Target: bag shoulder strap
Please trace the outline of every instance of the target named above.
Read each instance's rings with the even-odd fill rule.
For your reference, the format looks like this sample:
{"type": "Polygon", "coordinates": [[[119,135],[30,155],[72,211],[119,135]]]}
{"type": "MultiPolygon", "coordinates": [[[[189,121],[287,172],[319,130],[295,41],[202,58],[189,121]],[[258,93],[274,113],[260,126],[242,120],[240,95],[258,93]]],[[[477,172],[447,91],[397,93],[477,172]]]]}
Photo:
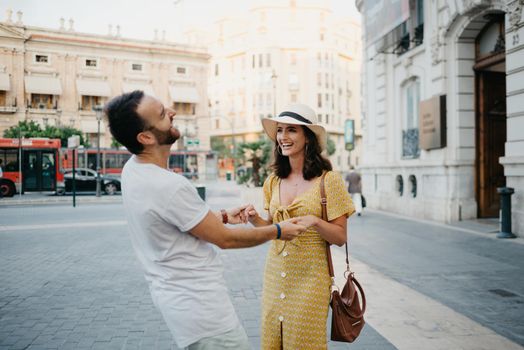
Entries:
{"type": "MultiPolygon", "coordinates": [[[[327,201],[325,189],[325,177],[328,173],[327,171],[322,174],[320,182],[321,205],[322,207],[322,219],[328,222],[327,209],[327,201]]],[[[334,272],[329,242],[326,242],[326,247],[328,263],[328,267],[330,276],[333,280],[334,276],[334,272]]],[[[347,241],[345,245],[346,257],[346,265],[349,266],[348,250],[347,241]]]]}

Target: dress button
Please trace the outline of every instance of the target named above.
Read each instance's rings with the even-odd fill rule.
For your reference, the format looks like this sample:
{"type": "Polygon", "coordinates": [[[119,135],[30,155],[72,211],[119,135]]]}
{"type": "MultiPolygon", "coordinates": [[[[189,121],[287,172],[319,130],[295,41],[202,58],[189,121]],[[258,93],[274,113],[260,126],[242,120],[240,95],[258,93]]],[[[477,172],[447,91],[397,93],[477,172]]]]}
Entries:
{"type": "Polygon", "coordinates": [[[285,278],[286,277],[286,273],[284,272],[282,272],[281,275],[282,278],[285,278]]]}
{"type": "Polygon", "coordinates": [[[283,316],[279,316],[278,318],[281,323],[284,319],[284,317],[283,316]]]}
{"type": "Polygon", "coordinates": [[[285,294],[283,293],[281,293],[280,296],[281,299],[284,299],[285,298],[285,294]]]}
{"type": "Polygon", "coordinates": [[[288,252],[286,251],[284,251],[283,254],[284,257],[288,256],[288,252]]]}

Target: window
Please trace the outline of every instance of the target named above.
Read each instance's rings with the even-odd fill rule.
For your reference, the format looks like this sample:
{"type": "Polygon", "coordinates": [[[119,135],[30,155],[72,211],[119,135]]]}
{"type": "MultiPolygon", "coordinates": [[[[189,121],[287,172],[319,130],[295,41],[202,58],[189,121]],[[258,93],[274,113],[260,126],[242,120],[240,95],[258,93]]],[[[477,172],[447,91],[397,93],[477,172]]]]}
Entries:
{"type": "Polygon", "coordinates": [[[53,97],[52,95],[42,94],[31,94],[31,108],[46,109],[53,109],[53,97]]]}
{"type": "Polygon", "coordinates": [[[132,66],[132,71],[142,71],[143,69],[143,65],[138,63],[133,63],[132,66]]]}
{"type": "Polygon", "coordinates": [[[271,66],[271,56],[268,52],[268,54],[266,54],[266,66],[269,67],[271,66]]]}
{"type": "Polygon", "coordinates": [[[186,74],[186,68],[184,67],[177,67],[176,70],[177,74],[186,74]]]}
{"type": "Polygon", "coordinates": [[[217,64],[219,63],[215,64],[215,76],[219,76],[219,64],[217,64]]]}
{"type": "Polygon", "coordinates": [[[290,65],[295,66],[297,63],[297,54],[293,52],[294,53],[290,53],[290,65]]]}
{"type": "Polygon", "coordinates": [[[322,106],[322,94],[319,93],[317,97],[318,97],[317,100],[317,105],[320,109],[322,106]]]}
{"type": "Polygon", "coordinates": [[[97,67],[97,63],[98,63],[96,59],[86,59],[85,61],[85,65],[86,67],[95,68],[97,67]]]}
{"type": "Polygon", "coordinates": [[[49,56],[47,55],[38,55],[38,53],[35,57],[35,61],[38,63],[49,63],[49,56]]]}
{"type": "Polygon", "coordinates": [[[256,56],[254,53],[252,56],[252,68],[255,68],[256,66],[256,56]]]}
{"type": "Polygon", "coordinates": [[[318,114],[319,123],[322,123],[323,121],[322,114],[318,114]]]}
{"type": "Polygon", "coordinates": [[[173,105],[174,110],[176,111],[177,115],[190,115],[194,114],[194,110],[193,108],[194,104],[188,103],[174,102],[173,105]]]}
{"type": "Polygon", "coordinates": [[[215,129],[220,129],[220,121],[221,120],[217,119],[215,121],[215,129]]]}
{"type": "Polygon", "coordinates": [[[81,110],[90,111],[94,110],[94,107],[102,104],[102,98],[99,96],[82,96],[82,101],[81,110]]]}
{"type": "Polygon", "coordinates": [[[317,84],[320,88],[322,84],[322,75],[321,73],[317,73],[317,84]]]}
{"type": "Polygon", "coordinates": [[[6,91],[0,91],[0,106],[6,106],[6,91]]]}
{"type": "Polygon", "coordinates": [[[404,117],[402,135],[402,158],[418,158],[420,153],[419,146],[418,114],[418,109],[420,101],[420,84],[418,80],[411,80],[404,88],[404,111],[403,113],[404,117]]]}
{"type": "Polygon", "coordinates": [[[263,67],[263,55],[261,54],[259,54],[259,60],[258,65],[259,67],[263,67]]]}
{"type": "Polygon", "coordinates": [[[320,33],[320,41],[324,41],[324,37],[325,39],[324,33],[320,33]]]}
{"type": "Polygon", "coordinates": [[[4,158],[3,159],[3,170],[7,172],[8,171],[19,171],[19,167],[18,162],[19,151],[16,149],[6,149],[4,154],[1,150],[0,153],[0,159],[4,158]]]}
{"type": "Polygon", "coordinates": [[[290,98],[290,102],[295,103],[297,102],[297,94],[291,94],[290,98]]]}

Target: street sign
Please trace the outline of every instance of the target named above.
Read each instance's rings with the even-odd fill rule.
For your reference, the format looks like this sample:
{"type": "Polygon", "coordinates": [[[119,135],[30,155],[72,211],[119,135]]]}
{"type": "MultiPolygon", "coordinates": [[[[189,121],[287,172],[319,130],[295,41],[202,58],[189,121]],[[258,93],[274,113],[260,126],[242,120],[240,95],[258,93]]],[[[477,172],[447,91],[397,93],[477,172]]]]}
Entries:
{"type": "Polygon", "coordinates": [[[345,128],[344,132],[345,146],[346,150],[350,151],[354,149],[355,145],[354,143],[355,137],[355,121],[351,119],[347,119],[345,122],[345,128]]]}
{"type": "Polygon", "coordinates": [[[67,147],[70,148],[78,148],[80,144],[80,136],[78,135],[74,135],[68,138],[68,143],[67,147]]]}
{"type": "Polygon", "coordinates": [[[186,139],[186,143],[189,147],[189,145],[194,145],[198,146],[200,142],[199,143],[199,139],[186,139]]]}

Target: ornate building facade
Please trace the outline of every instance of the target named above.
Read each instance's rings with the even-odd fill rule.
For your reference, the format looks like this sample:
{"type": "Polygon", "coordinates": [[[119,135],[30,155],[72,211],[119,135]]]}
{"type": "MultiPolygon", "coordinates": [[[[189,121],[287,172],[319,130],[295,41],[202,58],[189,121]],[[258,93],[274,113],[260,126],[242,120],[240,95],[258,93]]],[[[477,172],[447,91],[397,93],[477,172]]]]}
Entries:
{"type": "MultiPolygon", "coordinates": [[[[23,25],[21,12],[17,13],[17,20],[12,19],[12,12],[8,9],[5,21],[0,23],[0,132],[24,120],[32,120],[42,125],[63,125],[78,128],[85,134],[91,145],[97,145],[98,124],[95,106],[102,105],[113,96],[137,89],[141,89],[177,110],[177,123],[185,138],[175,147],[193,150],[210,150],[207,87],[209,56],[205,48],[178,44],[159,39],[148,41],[123,38],[118,27],[109,29],[108,35],[97,35],[75,32],[72,19],[68,24],[62,19],[58,29],[39,28],[23,25]]],[[[101,147],[111,147],[112,139],[105,122],[101,122],[101,147]]],[[[205,166],[205,155],[198,162],[199,171],[205,166]]]]}
{"type": "Polygon", "coordinates": [[[308,0],[286,1],[262,0],[253,2],[248,14],[241,18],[221,18],[211,34],[190,33],[195,41],[207,40],[212,57],[209,73],[209,95],[212,136],[222,137],[229,144],[233,134],[236,142],[251,142],[259,139],[263,133],[260,119],[281,112],[286,105],[293,103],[304,103],[315,109],[322,124],[326,127],[330,138],[337,147],[331,158],[334,168],[347,171],[349,164],[359,164],[360,142],[360,51],[360,24],[348,18],[337,19],[332,12],[327,0],[308,0]],[[344,133],[346,120],[353,120],[356,133],[356,147],[351,153],[345,149],[344,133]]]}
{"type": "Polygon", "coordinates": [[[410,216],[448,222],[469,219],[499,217],[500,201],[497,188],[507,186],[515,189],[512,199],[513,231],[522,236],[524,232],[524,25],[522,18],[523,0],[495,1],[480,0],[460,1],[433,0],[429,1],[413,0],[370,2],[357,0],[356,4],[363,16],[364,37],[362,105],[363,113],[363,152],[361,168],[363,174],[364,192],[370,206],[410,216]]]}

